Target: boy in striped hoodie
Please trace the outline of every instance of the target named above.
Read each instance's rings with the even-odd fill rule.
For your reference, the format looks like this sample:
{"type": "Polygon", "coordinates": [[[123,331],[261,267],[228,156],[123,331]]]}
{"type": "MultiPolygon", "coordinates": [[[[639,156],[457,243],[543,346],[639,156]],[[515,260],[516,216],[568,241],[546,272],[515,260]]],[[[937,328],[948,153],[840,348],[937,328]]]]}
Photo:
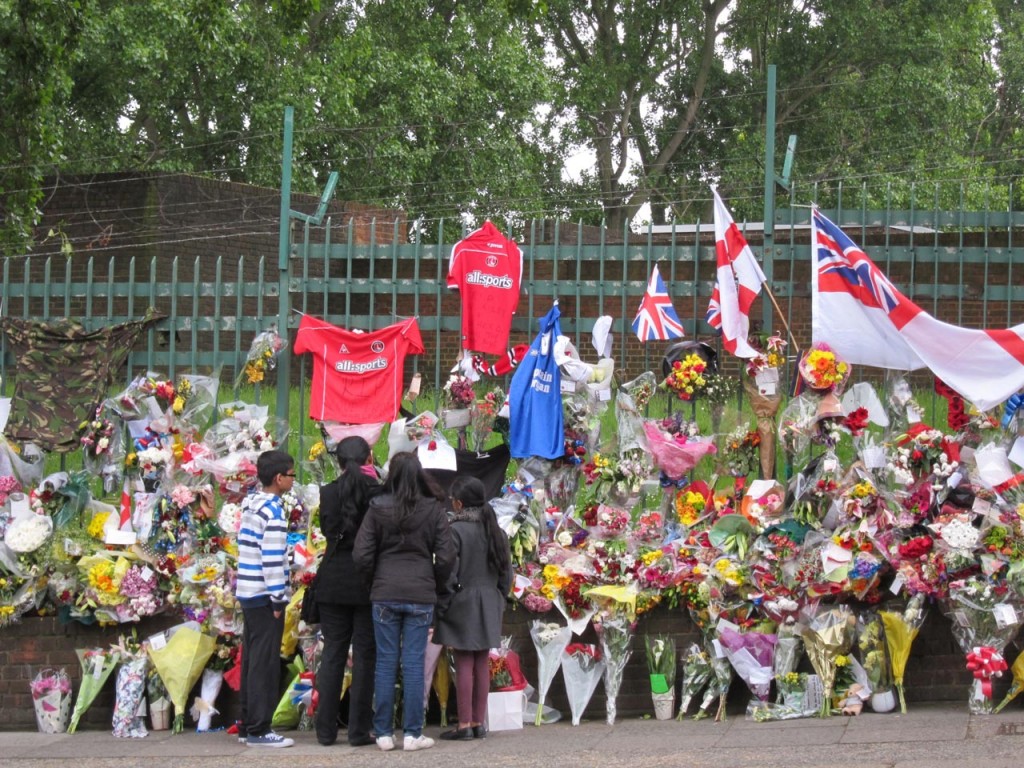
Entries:
{"type": "Polygon", "coordinates": [[[241,523],[238,535],[238,569],[235,595],[242,608],[244,624],[240,698],[242,719],[239,728],[239,739],[251,747],[291,747],[294,740],[276,734],[271,728],[273,714],[278,701],[280,678],[280,652],[284,623],[284,612],[289,598],[287,550],[288,525],[280,497],[294,486],[294,459],[284,451],[268,450],[257,458],[257,473],[262,489],[251,494],[243,501],[241,523]]]}

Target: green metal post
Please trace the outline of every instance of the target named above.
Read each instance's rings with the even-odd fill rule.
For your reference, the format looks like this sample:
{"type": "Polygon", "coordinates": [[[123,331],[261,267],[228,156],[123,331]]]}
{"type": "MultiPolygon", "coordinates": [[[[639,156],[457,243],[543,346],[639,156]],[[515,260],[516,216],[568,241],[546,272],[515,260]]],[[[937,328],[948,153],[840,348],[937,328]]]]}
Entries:
{"type": "MultiPolygon", "coordinates": [[[[283,134],[281,196],[280,206],[278,280],[279,292],[278,331],[283,338],[287,338],[290,307],[290,297],[288,288],[289,276],[290,238],[290,205],[292,150],[294,115],[293,106],[285,107],[283,134]]],[[[282,354],[278,360],[276,416],[280,419],[289,420],[290,354],[282,354]]]]}
{"type": "MultiPolygon", "coordinates": [[[[776,109],[776,65],[769,64],[767,74],[767,95],[765,139],[764,219],[764,234],[762,260],[762,267],[768,288],[772,290],[774,267],[774,225],[775,203],[775,131],[776,109]]],[[[763,330],[767,333],[773,328],[773,306],[769,297],[762,295],[763,330]]]]}

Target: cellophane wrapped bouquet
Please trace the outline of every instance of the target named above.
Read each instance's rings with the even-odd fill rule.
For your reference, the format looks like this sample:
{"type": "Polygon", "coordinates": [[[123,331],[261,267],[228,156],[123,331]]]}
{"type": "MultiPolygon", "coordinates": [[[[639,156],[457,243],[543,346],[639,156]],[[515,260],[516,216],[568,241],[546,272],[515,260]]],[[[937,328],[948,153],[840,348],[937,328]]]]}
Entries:
{"type": "Polygon", "coordinates": [[[45,669],[38,672],[29,685],[31,692],[39,733],[64,733],[67,729],[70,714],[71,698],[71,683],[67,672],[62,669],[45,669]]]}
{"type": "Polygon", "coordinates": [[[567,626],[563,627],[557,624],[538,620],[531,623],[530,634],[538,656],[538,683],[537,688],[538,696],[537,713],[534,725],[540,726],[542,722],[544,700],[554,676],[559,669],[561,657],[572,636],[572,630],[567,626]]]}
{"type": "Polygon", "coordinates": [[[572,643],[565,648],[561,658],[561,667],[571,714],[572,725],[577,727],[603,673],[605,665],[598,647],[594,644],[572,643]]]}
{"type": "Polygon", "coordinates": [[[967,668],[972,672],[973,680],[969,697],[969,709],[972,714],[989,714],[993,711],[992,680],[1002,675],[1008,668],[1003,653],[1007,644],[1016,636],[1021,627],[1020,606],[1014,603],[1005,584],[990,584],[978,575],[951,583],[947,597],[942,602],[944,612],[950,620],[953,634],[965,656],[967,668]]]}
{"type": "Polygon", "coordinates": [[[605,660],[604,679],[606,698],[606,720],[609,725],[614,725],[617,715],[617,698],[621,685],[625,667],[632,653],[630,648],[633,636],[633,630],[631,624],[625,616],[602,616],[598,629],[602,654],[605,660]]]}

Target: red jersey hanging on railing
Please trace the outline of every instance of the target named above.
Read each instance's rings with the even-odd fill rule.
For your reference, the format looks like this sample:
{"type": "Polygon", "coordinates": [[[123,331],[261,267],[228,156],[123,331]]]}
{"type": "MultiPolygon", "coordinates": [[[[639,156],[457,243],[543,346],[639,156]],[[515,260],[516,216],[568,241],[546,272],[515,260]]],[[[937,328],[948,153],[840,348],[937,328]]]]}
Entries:
{"type": "Polygon", "coordinates": [[[356,424],[366,424],[393,421],[399,409],[403,387],[404,359],[408,354],[422,354],[424,350],[417,319],[410,318],[375,332],[352,331],[339,328],[311,315],[304,315],[300,323],[294,347],[295,354],[310,353],[313,357],[313,372],[310,399],[310,418],[320,421],[331,420],[356,424]]]}
{"type": "Polygon", "coordinates": [[[447,288],[460,291],[462,302],[462,349],[491,354],[504,354],[507,350],[512,319],[518,306],[522,271],[522,254],[517,244],[504,235],[488,220],[480,229],[475,230],[453,246],[449,261],[447,288]]]}

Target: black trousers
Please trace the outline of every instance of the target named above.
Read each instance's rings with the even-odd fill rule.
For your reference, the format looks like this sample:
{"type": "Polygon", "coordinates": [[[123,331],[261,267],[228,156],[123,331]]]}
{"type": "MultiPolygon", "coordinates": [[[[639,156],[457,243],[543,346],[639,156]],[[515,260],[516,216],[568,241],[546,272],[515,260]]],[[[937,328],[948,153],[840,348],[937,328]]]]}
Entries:
{"type": "Polygon", "coordinates": [[[341,692],[350,646],[353,654],[352,680],[349,692],[348,741],[361,740],[371,735],[373,712],[372,708],[376,652],[371,605],[345,605],[319,602],[320,624],[324,645],[316,680],[318,699],[316,718],[316,732],[319,743],[333,743],[337,737],[341,692]]]}
{"type": "Polygon", "coordinates": [[[274,617],[275,608],[269,605],[258,608],[243,608],[243,630],[242,669],[240,691],[241,727],[246,735],[261,736],[271,730],[273,715],[279,701],[281,668],[280,654],[284,623],[284,605],[277,608],[281,614],[279,618],[274,617]]]}

